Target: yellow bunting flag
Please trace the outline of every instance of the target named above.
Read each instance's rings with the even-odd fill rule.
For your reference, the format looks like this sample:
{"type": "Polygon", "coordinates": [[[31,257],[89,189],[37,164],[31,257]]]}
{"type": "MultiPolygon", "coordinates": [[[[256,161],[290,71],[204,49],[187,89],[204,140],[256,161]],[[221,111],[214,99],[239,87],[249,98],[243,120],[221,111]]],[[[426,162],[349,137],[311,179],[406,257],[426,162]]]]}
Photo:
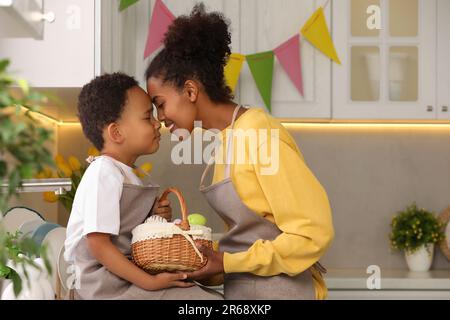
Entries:
{"type": "Polygon", "coordinates": [[[245,60],[245,56],[241,54],[237,53],[232,53],[229,58],[228,62],[224,69],[224,74],[226,81],[227,84],[232,90],[234,92],[239,79],[240,74],[243,64],[245,60]]]}
{"type": "Polygon", "coordinates": [[[304,25],[301,30],[301,34],[312,44],[321,51],[327,56],[337,63],[341,64],[332,41],[327,25],[322,7],[320,7],[308,20],[304,25]]]}

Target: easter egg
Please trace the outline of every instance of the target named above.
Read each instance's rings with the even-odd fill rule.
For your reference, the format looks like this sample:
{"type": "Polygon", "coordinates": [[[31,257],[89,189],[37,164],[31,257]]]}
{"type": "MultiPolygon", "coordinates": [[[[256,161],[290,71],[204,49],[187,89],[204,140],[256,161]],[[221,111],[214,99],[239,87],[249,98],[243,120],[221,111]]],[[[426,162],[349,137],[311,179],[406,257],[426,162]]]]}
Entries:
{"type": "Polygon", "coordinates": [[[205,217],[203,215],[196,213],[192,214],[191,213],[188,217],[189,224],[194,225],[200,225],[205,226],[207,221],[205,217]]]}

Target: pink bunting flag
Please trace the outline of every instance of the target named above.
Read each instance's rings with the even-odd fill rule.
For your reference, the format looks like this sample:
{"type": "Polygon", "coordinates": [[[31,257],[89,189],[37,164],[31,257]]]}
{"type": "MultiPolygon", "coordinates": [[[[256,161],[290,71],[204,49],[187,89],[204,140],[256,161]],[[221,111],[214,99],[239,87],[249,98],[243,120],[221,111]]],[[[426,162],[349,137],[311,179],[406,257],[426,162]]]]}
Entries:
{"type": "Polygon", "coordinates": [[[156,0],[152,15],[150,24],[149,26],[147,40],[144,55],[144,59],[149,56],[162,45],[165,33],[166,33],[170,25],[173,21],[176,18],[161,0],[156,0]]]}
{"type": "Polygon", "coordinates": [[[299,35],[297,34],[284,43],[274,50],[275,55],[285,70],[289,77],[296,87],[302,96],[304,95],[303,90],[302,72],[300,54],[300,44],[299,35]]]}

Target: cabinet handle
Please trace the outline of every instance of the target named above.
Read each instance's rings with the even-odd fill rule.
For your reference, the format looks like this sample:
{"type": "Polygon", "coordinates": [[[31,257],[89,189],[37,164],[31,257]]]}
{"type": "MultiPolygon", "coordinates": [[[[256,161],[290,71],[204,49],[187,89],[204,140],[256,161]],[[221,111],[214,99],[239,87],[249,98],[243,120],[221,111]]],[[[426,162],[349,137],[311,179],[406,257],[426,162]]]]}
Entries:
{"type": "Polygon", "coordinates": [[[448,112],[448,106],[442,106],[442,112],[448,112]]]}
{"type": "Polygon", "coordinates": [[[31,20],[34,21],[45,21],[49,23],[53,23],[55,21],[56,17],[54,12],[50,11],[46,13],[34,12],[31,15],[31,20]]]}
{"type": "Polygon", "coordinates": [[[433,110],[433,106],[429,105],[428,107],[427,105],[427,110],[428,112],[432,112],[433,110]]]}

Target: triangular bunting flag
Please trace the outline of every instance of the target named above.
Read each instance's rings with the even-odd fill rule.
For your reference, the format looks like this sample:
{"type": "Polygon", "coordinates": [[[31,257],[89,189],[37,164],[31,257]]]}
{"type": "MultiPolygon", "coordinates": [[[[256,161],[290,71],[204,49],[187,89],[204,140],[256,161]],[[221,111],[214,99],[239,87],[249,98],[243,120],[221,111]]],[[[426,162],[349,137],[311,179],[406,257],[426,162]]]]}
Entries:
{"type": "Polygon", "coordinates": [[[341,63],[337,54],[330,35],[328,29],[324,14],[322,6],[308,19],[308,20],[302,28],[301,33],[304,37],[327,56],[340,65],[341,63]]]}
{"type": "Polygon", "coordinates": [[[144,59],[150,55],[161,46],[164,38],[164,36],[175,17],[165,5],[161,0],[156,0],[152,15],[151,20],[148,31],[147,41],[144,54],[144,59]]]}
{"type": "Polygon", "coordinates": [[[121,0],[120,3],[119,10],[122,11],[123,11],[132,5],[139,1],[140,0],[121,0]]]}
{"type": "Polygon", "coordinates": [[[245,56],[238,53],[232,53],[229,58],[227,64],[224,69],[224,74],[226,81],[227,84],[232,90],[234,92],[239,79],[240,74],[243,64],[245,60],[245,56]]]}
{"type": "Polygon", "coordinates": [[[250,55],[246,56],[247,62],[257,86],[260,93],[269,111],[271,112],[271,104],[272,82],[273,77],[274,55],[273,51],[266,52],[250,55]]]}
{"type": "Polygon", "coordinates": [[[302,73],[300,55],[300,44],[299,35],[297,34],[274,50],[275,55],[296,87],[303,97],[303,90],[302,73]]]}

